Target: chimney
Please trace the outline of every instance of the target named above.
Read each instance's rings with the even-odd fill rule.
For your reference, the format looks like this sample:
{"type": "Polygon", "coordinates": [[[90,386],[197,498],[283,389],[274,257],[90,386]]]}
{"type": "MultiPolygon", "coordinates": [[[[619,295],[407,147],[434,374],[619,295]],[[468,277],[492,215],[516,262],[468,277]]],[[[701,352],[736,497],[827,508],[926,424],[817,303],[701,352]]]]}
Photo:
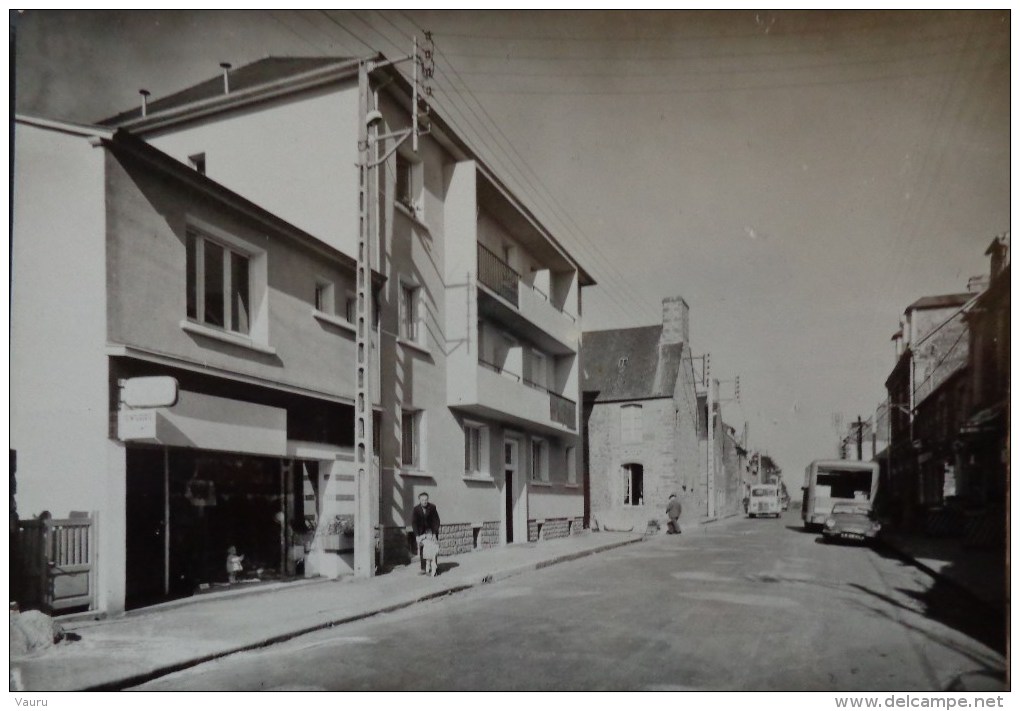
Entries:
{"type": "Polygon", "coordinates": [[[685,300],[679,296],[664,298],[662,304],[663,311],[662,322],[662,330],[660,340],[661,344],[689,343],[689,307],[685,300]]]}
{"type": "Polygon", "coordinates": [[[1003,270],[1007,263],[1006,258],[1008,250],[1004,236],[999,236],[994,239],[984,254],[990,257],[990,282],[995,281],[997,277],[1003,270]]]}
{"type": "Polygon", "coordinates": [[[147,109],[148,97],[150,96],[150,92],[146,89],[139,89],[139,93],[142,98],[141,110],[141,114],[143,117],[147,116],[147,109]]]}
{"type": "Polygon", "coordinates": [[[223,80],[224,94],[230,94],[229,79],[229,71],[232,67],[232,64],[227,62],[222,62],[218,65],[223,69],[223,80]]]}

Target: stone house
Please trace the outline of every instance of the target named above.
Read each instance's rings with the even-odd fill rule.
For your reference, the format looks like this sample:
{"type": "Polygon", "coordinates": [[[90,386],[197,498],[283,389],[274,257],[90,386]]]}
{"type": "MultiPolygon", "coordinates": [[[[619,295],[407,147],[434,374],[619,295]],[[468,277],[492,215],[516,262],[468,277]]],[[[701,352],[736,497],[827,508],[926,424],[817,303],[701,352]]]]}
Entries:
{"type": "Polygon", "coordinates": [[[990,257],[989,286],[974,301],[966,315],[970,347],[967,372],[969,400],[954,424],[958,424],[954,446],[957,456],[956,493],[969,510],[966,534],[971,543],[1002,545],[1005,540],[1009,484],[1010,304],[1009,243],[1003,238],[996,238],[985,253],[990,257]]]}
{"type": "Polygon", "coordinates": [[[953,437],[947,426],[951,408],[954,413],[966,405],[966,379],[960,372],[967,367],[969,341],[964,312],[976,295],[970,292],[923,297],[908,306],[904,313],[904,325],[896,336],[899,353],[897,362],[885,383],[890,405],[890,443],[887,454],[889,464],[887,479],[888,490],[881,494],[881,507],[896,520],[910,527],[923,525],[927,509],[943,503],[947,472],[951,475],[956,460],[951,445],[953,437]]]}
{"type": "Polygon", "coordinates": [[[651,519],[664,520],[664,508],[671,492],[681,497],[685,519],[696,519],[706,507],[698,432],[698,401],[689,335],[689,307],[681,297],[664,299],[662,325],[585,332],[582,369],[584,456],[590,514],[599,523],[642,530],[651,519]]]}

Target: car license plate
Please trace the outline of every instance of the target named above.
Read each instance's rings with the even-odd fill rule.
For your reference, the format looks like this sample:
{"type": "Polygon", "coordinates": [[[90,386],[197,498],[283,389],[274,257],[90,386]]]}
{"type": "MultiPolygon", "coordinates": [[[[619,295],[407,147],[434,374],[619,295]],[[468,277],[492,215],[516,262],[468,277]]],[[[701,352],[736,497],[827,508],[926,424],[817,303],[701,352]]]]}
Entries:
{"type": "Polygon", "coordinates": [[[856,540],[861,541],[865,539],[865,537],[863,534],[853,533],[842,533],[841,536],[842,538],[850,540],[856,540]]]}

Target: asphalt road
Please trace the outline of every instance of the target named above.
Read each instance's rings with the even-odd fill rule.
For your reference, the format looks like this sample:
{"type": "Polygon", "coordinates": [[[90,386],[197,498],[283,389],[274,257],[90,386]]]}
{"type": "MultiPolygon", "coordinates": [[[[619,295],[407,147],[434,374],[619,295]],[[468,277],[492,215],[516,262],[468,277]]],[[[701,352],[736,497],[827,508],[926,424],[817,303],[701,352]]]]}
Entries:
{"type": "Polygon", "coordinates": [[[822,544],[816,535],[803,532],[793,510],[780,519],[733,519],[530,573],[393,613],[305,636],[263,650],[235,655],[158,679],[138,688],[157,690],[927,690],[1002,688],[1004,623],[959,592],[938,583],[916,569],[868,548],[822,544]]]}

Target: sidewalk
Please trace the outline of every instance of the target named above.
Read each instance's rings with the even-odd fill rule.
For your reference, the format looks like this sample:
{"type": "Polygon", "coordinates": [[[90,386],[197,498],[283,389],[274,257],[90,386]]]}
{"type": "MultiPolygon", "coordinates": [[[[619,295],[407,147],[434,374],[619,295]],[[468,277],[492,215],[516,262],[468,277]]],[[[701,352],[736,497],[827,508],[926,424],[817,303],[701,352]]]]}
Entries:
{"type": "Polygon", "coordinates": [[[318,580],[247,591],[201,596],[134,612],[111,620],[64,623],[64,629],[81,635],[81,640],[59,644],[38,656],[10,659],[11,690],[57,691],[66,690],[119,689],[233,653],[268,645],[316,630],[350,622],[537,569],[638,542],[642,533],[590,533],[554,540],[496,548],[441,559],[441,574],[434,578],[419,576],[417,562],[370,579],[318,580]]]}
{"type": "Polygon", "coordinates": [[[1005,610],[1009,602],[1007,590],[1005,550],[966,548],[960,539],[937,538],[916,534],[894,533],[884,533],[880,541],[893,553],[932,576],[962,589],[982,603],[998,610],[1005,610]]]}

